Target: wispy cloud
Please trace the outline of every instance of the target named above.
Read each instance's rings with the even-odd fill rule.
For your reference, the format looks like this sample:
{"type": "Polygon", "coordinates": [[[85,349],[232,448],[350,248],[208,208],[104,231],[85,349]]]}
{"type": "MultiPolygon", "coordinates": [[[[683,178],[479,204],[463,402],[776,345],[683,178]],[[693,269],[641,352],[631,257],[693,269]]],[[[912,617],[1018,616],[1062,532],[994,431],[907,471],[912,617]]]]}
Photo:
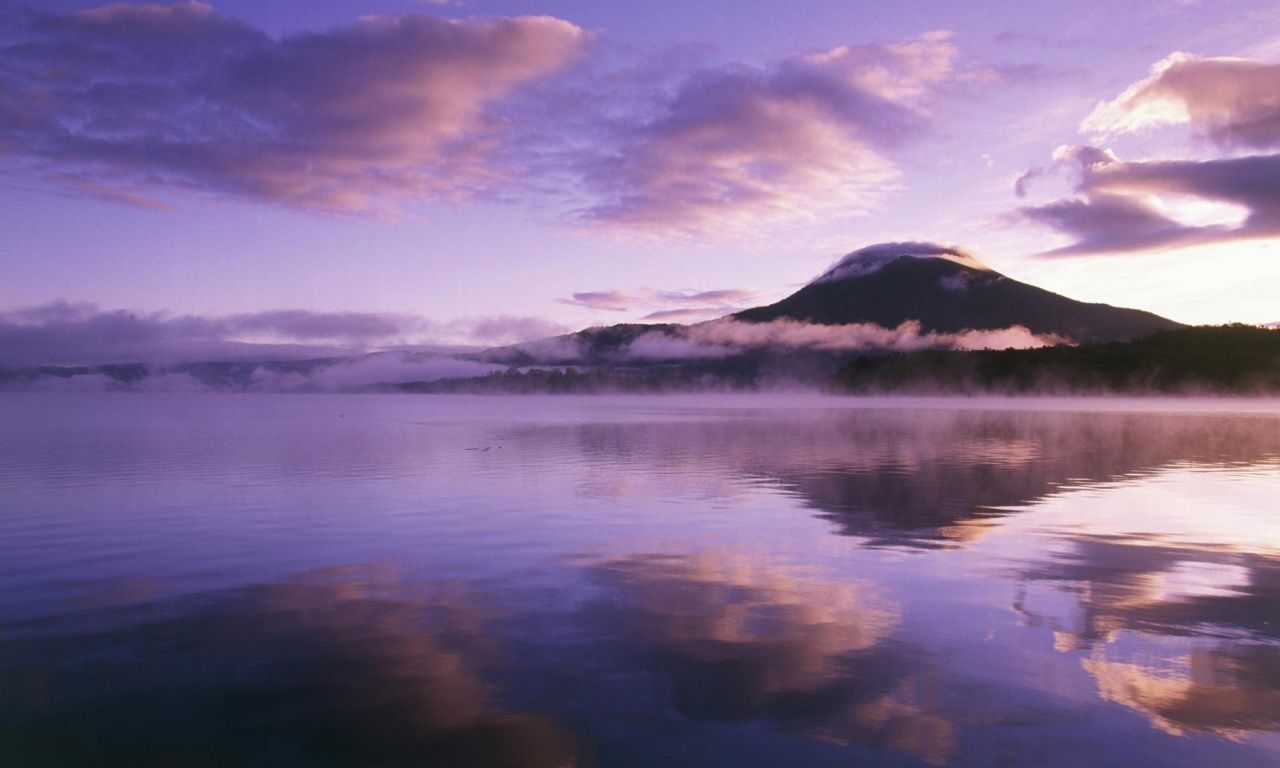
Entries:
{"type": "Polygon", "coordinates": [[[839,353],[956,349],[963,350],[1043,347],[1067,343],[1067,339],[1051,334],[1037,334],[1022,326],[990,329],[971,329],[952,333],[923,331],[919,322],[912,320],[890,328],[871,323],[826,325],[785,318],[767,322],[749,322],[723,317],[691,325],[648,330],[616,347],[597,349],[580,335],[556,337],[520,345],[519,352],[543,364],[618,364],[722,359],[754,352],[784,353],[793,352],[839,353]]]}
{"type": "Polygon", "coordinates": [[[373,386],[480,376],[503,370],[504,366],[444,354],[389,351],[351,357],[288,362],[264,361],[185,365],[149,365],[138,371],[131,366],[128,374],[109,368],[23,370],[18,376],[0,377],[0,390],[80,392],[114,391],[159,392],[249,391],[254,392],[331,392],[354,391],[373,386]]]}
{"type": "Polygon", "coordinates": [[[595,35],[566,21],[546,16],[446,19],[419,13],[368,17],[330,30],[274,36],[194,0],[173,4],[113,4],[67,14],[29,13],[0,53],[0,168],[73,192],[132,204],[163,208],[175,192],[235,197],[306,209],[364,214],[394,211],[411,200],[546,200],[579,225],[663,234],[737,232],[773,222],[864,215],[902,185],[893,152],[930,129],[937,94],[973,74],[958,71],[959,49],[946,31],[896,43],[845,46],[789,57],[765,66],[712,64],[681,56],[639,72],[590,53],[595,35]]]}
{"type": "Polygon", "coordinates": [[[721,359],[753,350],[838,352],[877,351],[911,351],[923,349],[984,349],[1033,348],[1065,343],[1064,339],[1051,334],[1039,335],[1021,326],[998,329],[966,330],[954,333],[923,332],[918,321],[907,321],[892,329],[868,323],[824,325],[785,318],[763,323],[744,322],[726,318],[693,325],[673,331],[654,331],[640,335],[618,353],[619,358],[652,361],[721,359]]]}
{"type": "Polygon", "coordinates": [[[682,290],[659,290],[645,288],[632,290],[618,289],[575,293],[558,301],[562,303],[598,311],[617,312],[646,312],[640,319],[655,322],[686,322],[704,320],[729,314],[742,309],[745,304],[761,296],[760,292],[746,289],[682,290]]]}
{"type": "Polygon", "coordinates": [[[366,17],[342,28],[276,38],[197,1],[169,5],[113,4],[65,15],[33,14],[17,40],[0,49],[0,141],[5,165],[84,192],[96,189],[113,199],[145,201],[157,190],[186,189],[267,201],[294,207],[344,211],[374,210],[406,199],[459,197],[487,184],[501,171],[487,160],[504,128],[489,116],[488,107],[527,83],[561,69],[582,51],[590,35],[571,23],[545,16],[456,21],[421,15],[366,17]]]}
{"type": "Polygon", "coordinates": [[[647,113],[637,113],[612,122],[607,144],[592,147],[577,164],[588,201],[581,213],[583,220],[612,227],[703,232],[774,220],[865,213],[898,186],[900,174],[887,152],[921,132],[930,124],[929,98],[954,76],[958,51],[949,34],[939,32],[905,43],[843,47],[784,60],[772,66],[706,68],[689,72],[668,97],[647,113]]]}
{"type": "MultiPolygon", "coordinates": [[[[1060,148],[1056,162],[1078,175],[1073,197],[1018,209],[1011,218],[1045,226],[1074,238],[1071,244],[1045,252],[1051,256],[1133,252],[1223,242],[1280,237],[1280,155],[1247,156],[1197,161],[1122,162],[1114,154],[1091,147],[1060,148]],[[1202,203],[1226,205],[1243,212],[1239,223],[1194,224],[1181,221],[1162,200],[1189,199],[1202,203]]],[[[1018,182],[1020,188],[1043,171],[1035,171],[1018,182]]]]}
{"type": "Polygon", "coordinates": [[[564,332],[567,328],[538,318],[507,316],[465,318],[442,322],[411,314],[282,310],[210,316],[102,309],[90,303],[53,302],[45,305],[0,312],[0,365],[80,364],[137,362],[164,363],[211,359],[292,358],[355,353],[369,348],[430,343],[504,344],[530,340],[564,332]]]}
{"type": "Polygon", "coordinates": [[[710,306],[712,307],[684,307],[652,311],[639,318],[644,321],[658,323],[686,323],[702,321],[721,316],[730,311],[722,307],[710,306]]]}
{"type": "Polygon", "coordinates": [[[954,333],[922,332],[919,322],[909,320],[894,328],[888,328],[868,323],[837,325],[823,325],[782,318],[770,322],[754,323],[726,319],[699,324],[682,330],[681,337],[694,344],[714,348],[739,348],[808,349],[832,351],[845,351],[871,349],[905,351],[928,348],[967,349],[1040,347],[1063,343],[1064,339],[1051,335],[1038,335],[1021,326],[999,329],[967,330],[954,333]]]}
{"type": "Polygon", "coordinates": [[[891,262],[899,258],[942,259],[974,269],[987,270],[991,269],[972,254],[957,246],[925,242],[888,242],[862,247],[840,258],[833,265],[812,281],[814,283],[833,282],[874,273],[891,262]]]}
{"type": "Polygon", "coordinates": [[[446,324],[446,328],[474,342],[490,344],[507,344],[545,338],[568,332],[569,328],[559,323],[536,317],[503,315],[465,319],[446,324]]]}

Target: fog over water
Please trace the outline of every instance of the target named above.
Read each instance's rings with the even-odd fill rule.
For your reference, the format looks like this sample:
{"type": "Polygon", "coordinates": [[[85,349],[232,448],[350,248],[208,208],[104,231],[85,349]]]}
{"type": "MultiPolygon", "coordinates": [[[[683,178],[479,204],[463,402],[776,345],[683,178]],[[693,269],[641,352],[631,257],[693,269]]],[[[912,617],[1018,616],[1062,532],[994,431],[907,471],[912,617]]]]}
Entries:
{"type": "Polygon", "coordinates": [[[741,766],[748,765],[1275,765],[1280,757],[1280,405],[1274,400],[1047,399],[866,399],[807,396],[527,397],[28,392],[0,394],[0,742],[15,765],[741,766]]]}

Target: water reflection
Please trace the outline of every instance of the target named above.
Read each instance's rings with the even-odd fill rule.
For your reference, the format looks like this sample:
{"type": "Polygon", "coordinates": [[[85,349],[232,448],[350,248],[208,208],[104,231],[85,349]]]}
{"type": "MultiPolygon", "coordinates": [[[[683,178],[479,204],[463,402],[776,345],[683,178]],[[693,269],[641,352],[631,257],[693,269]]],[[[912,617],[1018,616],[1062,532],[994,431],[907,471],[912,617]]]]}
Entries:
{"type": "Polygon", "coordinates": [[[156,428],[143,418],[152,400],[125,399],[104,415],[74,402],[0,434],[0,763],[22,765],[666,765],[1274,765],[1280,749],[1280,420],[1273,415],[681,405],[662,399],[245,398],[167,404],[156,428]]]}
{"type": "Polygon", "coordinates": [[[53,635],[36,626],[0,646],[0,737],[8,765],[415,765],[564,766],[574,763],[571,740],[545,716],[504,710],[490,677],[501,650],[491,641],[482,609],[468,595],[406,587],[389,573],[368,567],[309,574],[284,582],[154,603],[82,617],[53,635]]]}
{"type": "MultiPolygon", "coordinates": [[[[764,478],[797,495],[809,506],[838,525],[842,533],[867,538],[869,543],[921,547],[949,546],[978,538],[1010,507],[1022,506],[1064,487],[1130,477],[1176,463],[1227,465],[1260,461],[1280,456],[1280,421],[1254,416],[1032,411],[921,411],[876,409],[739,415],[702,421],[671,420],[648,424],[592,423],[562,427],[572,432],[579,453],[611,477],[620,465],[641,465],[662,471],[665,479],[679,468],[695,479],[718,474],[741,478],[764,478]]],[[[548,442],[547,429],[516,431],[514,437],[548,442]]],[[[593,487],[610,487],[603,479],[593,487]]]]}
{"type": "Polygon", "coordinates": [[[884,598],[872,584],[801,574],[726,550],[708,550],[688,555],[654,554],[624,556],[591,568],[589,577],[608,591],[588,611],[589,617],[608,631],[619,633],[640,662],[660,671],[669,683],[672,704],[685,716],[696,720],[769,722],[785,732],[833,743],[882,747],[917,755],[931,762],[945,762],[955,750],[956,726],[929,709],[934,693],[919,652],[892,640],[900,618],[899,607],[884,598]]]}
{"type": "MultiPolygon", "coordinates": [[[[1033,617],[1036,621],[1053,625],[1060,649],[1087,648],[1113,639],[1122,630],[1179,636],[1201,635],[1264,639],[1280,639],[1276,611],[1280,601],[1280,558],[1225,552],[1216,549],[1200,550],[1082,537],[1071,541],[1071,550],[1028,568],[1023,574],[1024,579],[1046,582],[1058,590],[1069,590],[1076,602],[1075,616],[1069,622],[1043,617],[1033,617]]],[[[1015,610],[1027,611],[1021,603],[1015,603],[1015,610]]]]}
{"type": "Polygon", "coordinates": [[[1175,736],[1199,732],[1231,738],[1280,729],[1280,523],[1273,514],[1280,476],[1280,462],[1265,460],[1249,468],[1212,473],[1201,466],[1180,465],[1117,486],[1068,492],[1021,510],[1000,534],[1032,550],[1014,609],[1032,626],[1051,627],[1058,652],[1080,652],[1082,668],[1094,679],[1099,696],[1142,714],[1156,727],[1175,736]],[[1045,591],[1072,596],[1068,610],[1038,610],[1029,606],[1045,591]]]}
{"type": "Polygon", "coordinates": [[[1239,643],[1192,650],[1183,655],[1154,659],[1145,653],[1136,660],[1113,660],[1106,650],[1100,649],[1083,662],[1084,669],[1096,679],[1101,697],[1141,712],[1155,725],[1168,733],[1179,735],[1192,731],[1204,731],[1231,738],[1238,738],[1251,731],[1272,731],[1280,729],[1280,649],[1269,645],[1239,643]]]}

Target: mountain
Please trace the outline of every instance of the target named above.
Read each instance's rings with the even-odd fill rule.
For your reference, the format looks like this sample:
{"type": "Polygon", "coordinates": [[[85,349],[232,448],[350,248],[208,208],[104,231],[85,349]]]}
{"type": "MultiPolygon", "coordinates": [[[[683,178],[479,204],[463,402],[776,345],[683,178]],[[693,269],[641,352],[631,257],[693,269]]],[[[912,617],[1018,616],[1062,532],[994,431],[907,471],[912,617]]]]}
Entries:
{"type": "Polygon", "coordinates": [[[776,304],[744,310],[731,316],[737,320],[756,323],[787,319],[826,325],[873,324],[892,329],[909,320],[919,321],[923,332],[955,333],[965,330],[1001,329],[1019,325],[1038,335],[1053,335],[1075,342],[1099,342],[1138,338],[1158,331],[1179,328],[1183,324],[1143,311],[1077,301],[1002,275],[959,249],[932,244],[904,242],[873,245],[850,253],[813,281],[776,304]]]}
{"type": "Polygon", "coordinates": [[[486,349],[404,348],[365,354],[292,359],[74,366],[0,367],[0,389],[338,391],[396,388],[411,391],[655,391],[684,388],[742,388],[826,382],[840,368],[860,357],[929,349],[973,350],[1126,340],[1184,326],[1148,312],[1076,301],[1003,276],[959,249],[925,243],[886,243],[855,250],[794,294],[776,303],[696,324],[616,324],[509,346],[486,349]],[[530,371],[537,367],[573,367],[573,372],[530,371]]]}
{"type": "Polygon", "coordinates": [[[1077,301],[1002,275],[960,249],[928,243],[903,242],[872,245],[850,253],[798,291],[776,303],[696,324],[618,324],[483,352],[476,359],[513,366],[541,365],[644,368],[697,365],[699,372],[715,376],[752,377],[769,371],[804,372],[832,371],[857,355],[931,348],[1004,348],[1128,340],[1184,325],[1145,311],[1077,301]]]}

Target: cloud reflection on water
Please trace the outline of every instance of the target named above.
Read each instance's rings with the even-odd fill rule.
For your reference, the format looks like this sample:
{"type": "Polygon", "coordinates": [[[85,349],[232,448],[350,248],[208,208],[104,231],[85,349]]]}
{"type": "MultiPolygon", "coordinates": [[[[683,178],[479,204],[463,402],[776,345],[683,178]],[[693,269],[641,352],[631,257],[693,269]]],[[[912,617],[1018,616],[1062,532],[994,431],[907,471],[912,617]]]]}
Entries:
{"type": "MultiPolygon", "coordinates": [[[[1280,729],[1280,531],[1272,512],[1280,478],[1280,425],[1272,418],[1143,413],[833,411],[824,418],[797,418],[785,424],[751,416],[700,423],[596,424],[576,426],[577,445],[588,461],[607,455],[610,464],[694,465],[689,475],[769,481],[866,543],[920,550],[970,549],[998,571],[1013,562],[1019,589],[1012,608],[1027,628],[1051,628],[1055,651],[1074,656],[1101,699],[1135,711],[1169,735],[1206,734],[1232,739],[1280,729]],[[1037,590],[1070,598],[1071,610],[1037,614],[1026,595],[1037,590]]],[[[795,731],[853,743],[879,743],[864,714],[876,707],[852,704],[831,693],[857,678],[860,695],[895,684],[882,676],[854,673],[847,663],[849,649],[809,648],[811,659],[840,658],[847,666],[822,666],[832,677],[795,683],[834,709],[798,728],[781,688],[765,684],[785,661],[767,642],[726,644],[712,631],[738,601],[769,600],[764,593],[722,594],[734,580],[687,561],[650,557],[611,564],[604,571],[633,622],[630,633],[645,638],[673,675],[676,704],[693,716],[763,718],[795,731]],[[726,684],[732,667],[735,681],[758,680],[746,690],[726,684]],[[693,635],[687,616],[699,617],[702,636],[693,635]]],[[[932,746],[912,752],[940,761],[950,751],[938,743],[952,739],[968,718],[915,712],[916,726],[938,717],[932,746]]],[[[905,646],[895,632],[856,654],[865,659],[905,646]]],[[[890,655],[877,661],[901,674],[920,662],[890,655]]],[[[874,595],[878,575],[872,571],[862,585],[874,595]]],[[[840,604],[838,595],[825,600],[814,590],[812,599],[822,605],[840,604]]],[[[792,628],[811,641],[817,638],[801,622],[792,628]]],[[[989,572],[995,590],[1008,576],[989,572]]]]}
{"type": "Polygon", "coordinates": [[[792,734],[836,744],[874,746],[916,755],[934,763],[945,763],[956,749],[957,726],[929,708],[933,692],[921,654],[893,640],[901,609],[885,598],[873,584],[798,573],[727,550],[705,550],[692,554],[638,554],[615,558],[591,568],[588,577],[607,591],[588,611],[589,619],[623,636],[623,643],[665,677],[670,686],[672,703],[683,716],[704,721],[764,721],[792,734]]]}
{"type": "MultiPolygon", "coordinates": [[[[1280,536],[1271,503],[1280,493],[1280,423],[1272,415],[682,406],[680,400],[323,399],[315,406],[284,398],[268,407],[253,397],[210,402],[252,416],[233,429],[219,415],[134,430],[68,428],[76,437],[42,442],[0,435],[0,479],[29,514],[8,524],[45,553],[83,545],[87,551],[48,570],[59,578],[76,573],[72,588],[25,577],[36,606],[0,630],[0,743],[82,764],[159,761],[314,763],[534,765],[999,764],[1272,765],[1280,745],[1280,536]],[[158,547],[190,554],[191,523],[211,536],[232,529],[263,544],[223,543],[244,571],[203,586],[186,561],[141,558],[158,547]],[[382,555],[394,568],[344,566],[285,579],[287,557],[329,563],[382,555]],[[113,557],[132,561],[116,580],[88,578],[76,565],[113,557]],[[100,508],[120,511],[110,522],[129,531],[71,538],[100,508]],[[80,518],[47,499],[94,501],[80,518]],[[183,498],[185,519],[167,507],[183,498]],[[455,556],[466,568],[445,577],[455,556]],[[171,523],[152,540],[140,533],[171,523]]],[[[1,536],[0,553],[23,554],[1,536]]]]}
{"type": "Polygon", "coordinates": [[[567,766],[575,763],[572,739],[545,716],[509,711],[497,703],[492,675],[500,654],[488,629],[490,618],[473,595],[444,586],[406,585],[384,568],[342,567],[278,582],[92,613],[54,633],[12,638],[0,646],[0,739],[12,764],[109,765],[404,765],[567,766]]]}
{"type": "Polygon", "coordinates": [[[1052,627],[1057,651],[1079,654],[1081,667],[1095,680],[1099,697],[1139,712],[1160,730],[1177,735],[1199,732],[1235,739],[1252,732],[1280,731],[1280,549],[1273,512],[1280,462],[1265,461],[1228,475],[1180,464],[1118,486],[1068,492],[1018,511],[1000,534],[1030,549],[1015,609],[1032,625],[1052,627]],[[1027,606],[1047,592],[1071,596],[1067,609],[1037,611],[1027,606]]]}

